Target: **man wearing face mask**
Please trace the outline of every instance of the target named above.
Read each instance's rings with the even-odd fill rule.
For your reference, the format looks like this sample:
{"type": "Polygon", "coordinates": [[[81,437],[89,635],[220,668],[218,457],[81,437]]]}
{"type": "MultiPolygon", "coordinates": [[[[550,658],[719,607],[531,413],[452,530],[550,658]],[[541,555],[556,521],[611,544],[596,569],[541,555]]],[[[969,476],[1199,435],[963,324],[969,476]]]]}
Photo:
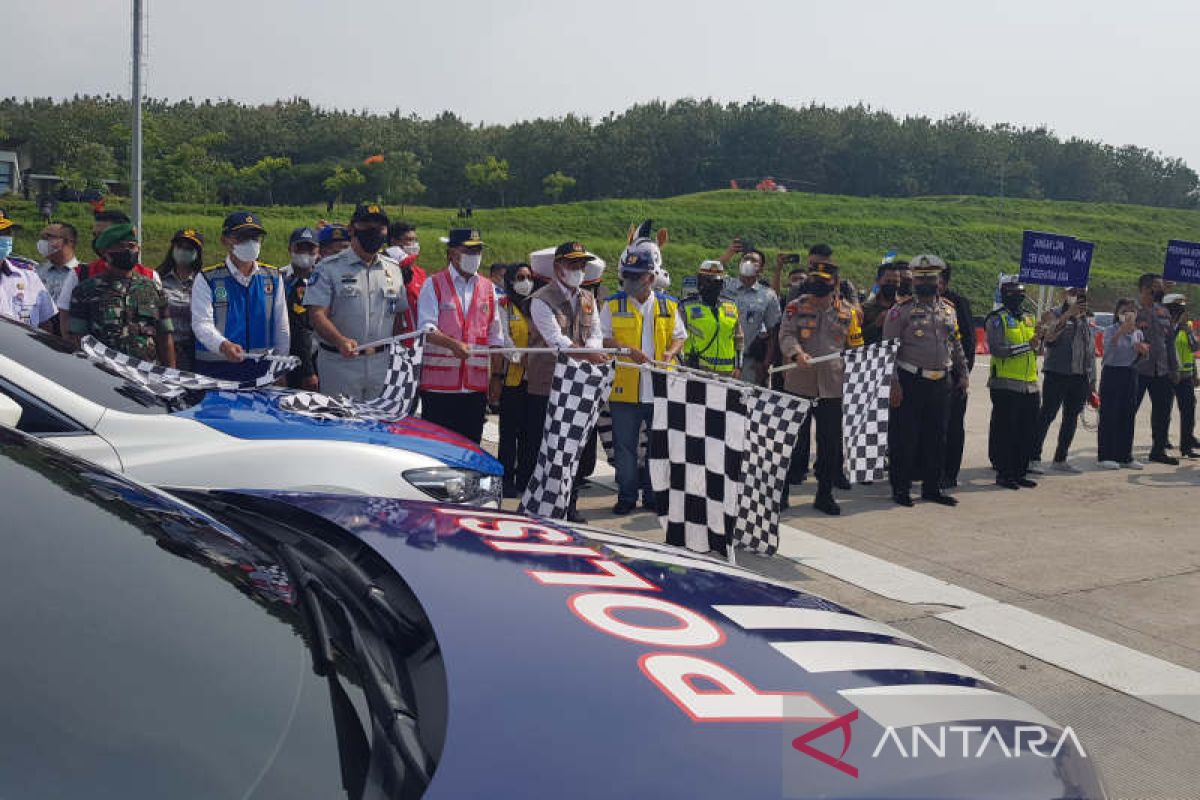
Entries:
{"type": "Polygon", "coordinates": [[[778,297],[773,290],[758,281],[765,259],[762,252],[735,238],[720,260],[727,264],[740,253],[737,278],[726,278],[725,293],[737,306],[745,338],[742,362],[742,380],[758,385],[766,385],[766,366],[772,363],[776,346],[775,333],[781,319],[781,312],[778,297]]]}
{"type": "Polygon", "coordinates": [[[1180,379],[1174,388],[1180,416],[1180,455],[1190,459],[1200,457],[1200,444],[1195,437],[1195,410],[1196,406],[1195,391],[1197,384],[1195,364],[1195,354],[1200,347],[1195,331],[1188,317],[1186,299],[1182,293],[1172,293],[1164,297],[1164,304],[1171,314],[1176,330],[1176,351],[1180,366],[1180,379]]]}
{"type": "MultiPolygon", "coordinates": [[[[943,488],[953,488],[959,485],[958,479],[965,448],[965,418],[969,396],[968,392],[959,389],[961,375],[951,373],[952,386],[948,412],[947,434],[943,480],[943,488]]],[[[952,266],[948,263],[939,278],[939,295],[954,308],[960,333],[967,373],[973,369],[975,362],[975,324],[968,298],[950,288],[952,266]]]]}
{"type": "Polygon", "coordinates": [[[223,225],[221,243],[229,252],[224,262],[201,269],[201,279],[194,282],[192,294],[192,329],[196,344],[196,371],[219,379],[239,381],[253,380],[265,371],[261,361],[245,359],[248,353],[272,350],[279,355],[290,353],[290,331],[282,278],[277,269],[258,260],[265,231],[257,214],[245,211],[237,211],[227,216],[223,225]]]}
{"type": "Polygon", "coordinates": [[[728,376],[737,379],[741,377],[741,364],[744,339],[736,304],[722,297],[725,283],[725,270],[720,261],[707,260],[701,263],[698,272],[698,296],[685,301],[682,309],[688,337],[683,354],[684,362],[688,366],[728,376]]]}
{"type": "Polygon", "coordinates": [[[814,401],[810,416],[816,420],[817,459],[814,469],[819,482],[813,508],[829,515],[838,515],[842,511],[831,493],[834,487],[843,483],[842,406],[844,363],[842,357],[812,365],[811,359],[841,353],[844,349],[860,347],[863,343],[858,310],[834,294],[838,276],[837,266],[831,262],[818,262],[810,270],[806,294],[788,304],[780,329],[780,347],[785,357],[798,365],[786,374],[785,391],[814,401]]]}
{"type": "Polygon", "coordinates": [[[1008,489],[1035,488],[1037,483],[1027,478],[1029,464],[1033,454],[1039,410],[1039,391],[1037,373],[1037,356],[1042,346],[1042,338],[1034,319],[1024,308],[1026,293],[1017,276],[1008,274],[1000,283],[1001,306],[989,314],[984,324],[991,358],[989,386],[992,403],[989,438],[994,444],[995,465],[997,470],[996,484],[1008,489]]]}
{"type": "Polygon", "coordinates": [[[398,262],[402,272],[408,304],[408,309],[400,315],[398,332],[416,331],[418,300],[421,289],[427,277],[426,271],[417,264],[420,251],[420,246],[415,227],[406,221],[393,222],[389,227],[389,245],[385,251],[389,256],[398,262]]]}
{"type": "Polygon", "coordinates": [[[314,340],[310,313],[304,303],[308,287],[311,283],[318,250],[317,233],[310,228],[302,227],[293,230],[289,238],[290,262],[283,272],[290,331],[290,354],[298,358],[301,363],[287,374],[287,385],[291,388],[315,390],[319,388],[316,367],[316,354],[317,346],[314,340]]]}
{"type": "Polygon", "coordinates": [[[163,290],[167,300],[173,327],[172,335],[176,354],[176,367],[182,370],[194,371],[195,343],[191,328],[191,296],[196,277],[202,265],[203,235],[192,227],[175,232],[170,247],[157,271],[161,277],[163,290]]]}
{"type": "Polygon", "coordinates": [[[38,264],[38,274],[52,298],[57,298],[61,295],[62,287],[71,272],[80,265],[76,255],[77,229],[68,223],[53,223],[43,228],[37,246],[37,250],[44,260],[38,264]]]}
{"type": "Polygon", "coordinates": [[[50,331],[55,323],[56,307],[38,274],[36,264],[12,255],[13,233],[22,228],[9,218],[5,210],[0,210],[0,316],[16,319],[24,323],[50,331]]]}
{"type": "Polygon", "coordinates": [[[1036,474],[1042,471],[1042,448],[1049,428],[1061,408],[1062,415],[1052,467],[1055,471],[1077,474],[1082,471],[1066,460],[1084,405],[1096,389],[1095,340],[1089,319],[1086,288],[1067,288],[1062,306],[1047,311],[1041,322],[1045,352],[1043,368],[1043,396],[1029,471],[1036,474]]]}
{"type": "Polygon", "coordinates": [[[346,225],[336,224],[326,224],[318,229],[318,261],[337,255],[350,247],[351,239],[351,233],[346,225]]]}
{"type": "Polygon", "coordinates": [[[888,311],[900,301],[899,291],[904,271],[908,266],[908,261],[899,260],[880,264],[877,268],[876,278],[877,290],[862,307],[862,327],[864,343],[868,345],[882,341],[883,337],[883,324],[888,311]]]}
{"type": "MultiPolygon", "coordinates": [[[[629,363],[642,364],[648,361],[669,362],[679,354],[688,338],[676,301],[654,290],[653,255],[649,248],[631,247],[620,264],[622,290],[613,295],[601,308],[601,324],[605,347],[630,348],[629,356],[620,356],[609,402],[613,429],[614,465],[619,498],[613,509],[615,515],[626,515],[635,508],[640,489],[645,507],[651,508],[649,472],[645,464],[639,464],[639,449],[643,428],[650,428],[653,410],[651,379],[649,372],[633,368],[629,363]]],[[[685,542],[669,542],[680,546],[685,542]]]]}
{"type": "Polygon", "coordinates": [[[1137,361],[1138,387],[1136,408],[1139,409],[1146,394],[1150,395],[1151,405],[1152,448],[1149,457],[1149,461],[1177,466],[1179,459],[1166,454],[1171,414],[1175,396],[1174,386],[1180,381],[1180,367],[1175,344],[1175,328],[1169,312],[1163,304],[1165,294],[1162,276],[1151,273],[1141,275],[1138,283],[1139,295],[1136,323],[1150,349],[1149,355],[1137,361]]]}
{"type": "Polygon", "coordinates": [[[96,239],[95,250],[102,254],[108,264],[108,270],[100,275],[84,280],[74,291],[69,312],[69,331],[77,347],[82,336],[91,335],[104,344],[129,356],[169,367],[175,367],[175,354],[172,336],[172,325],[163,291],[155,284],[134,273],[139,248],[134,230],[129,224],[118,224],[108,228],[96,239]]]}
{"type": "Polygon", "coordinates": [[[916,256],[911,262],[915,295],[911,302],[897,303],[888,311],[883,326],[883,339],[899,339],[896,361],[896,374],[891,387],[891,427],[896,426],[896,436],[890,437],[889,475],[893,502],[909,508],[914,504],[910,493],[913,478],[918,475],[922,481],[921,499],[947,506],[957,505],[957,499],[943,493],[941,485],[952,366],[960,376],[959,389],[967,391],[969,380],[954,308],[937,296],[939,275],[946,264],[939,256],[928,254],[916,256]]]}
{"type": "Polygon", "coordinates": [[[382,207],[374,203],[358,205],[350,221],[351,244],[349,248],[320,261],[305,292],[304,304],[311,316],[311,324],[318,337],[320,352],[320,381],[325,393],[342,395],[359,400],[375,400],[382,394],[390,360],[388,347],[357,352],[358,345],[394,336],[396,318],[408,308],[401,270],[396,261],[380,253],[387,240],[389,220],[382,207]]]}
{"type": "Polygon", "coordinates": [[[446,238],[448,267],[427,279],[418,297],[418,329],[427,333],[421,377],[422,417],[478,443],[482,437],[491,374],[504,371],[503,356],[472,351],[490,346],[502,348],[505,344],[504,324],[491,282],[478,274],[482,259],[484,244],[478,229],[454,228],[446,238]]]}

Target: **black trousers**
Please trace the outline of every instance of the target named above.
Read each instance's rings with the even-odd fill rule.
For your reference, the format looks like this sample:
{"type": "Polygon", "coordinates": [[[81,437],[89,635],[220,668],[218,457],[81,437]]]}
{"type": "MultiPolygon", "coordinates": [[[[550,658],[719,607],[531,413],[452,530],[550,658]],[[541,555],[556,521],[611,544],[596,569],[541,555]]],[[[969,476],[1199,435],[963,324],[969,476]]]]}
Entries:
{"type": "Polygon", "coordinates": [[[504,486],[508,489],[526,485],[519,482],[519,476],[524,474],[526,484],[533,465],[526,460],[528,456],[526,417],[527,390],[524,384],[514,387],[504,387],[501,394],[499,417],[499,440],[497,457],[504,470],[504,486]]]}
{"type": "Polygon", "coordinates": [[[486,408],[486,393],[478,392],[433,392],[421,391],[422,418],[461,435],[477,444],[481,442],[486,408]]]}
{"type": "Polygon", "coordinates": [[[1063,413],[1053,460],[1057,462],[1065,461],[1076,431],[1079,417],[1090,394],[1090,390],[1086,375],[1071,375],[1053,372],[1044,372],[1041,403],[1031,460],[1041,461],[1044,442],[1050,426],[1061,408],[1063,413]]]}
{"type": "Polygon", "coordinates": [[[1132,449],[1134,436],[1138,381],[1136,370],[1132,367],[1104,366],[1102,370],[1099,391],[1100,399],[1098,437],[1098,460],[1124,463],[1132,460],[1132,449]]]}
{"type": "Polygon", "coordinates": [[[1037,393],[1027,393],[1001,389],[991,389],[992,409],[991,423],[996,439],[996,463],[998,478],[1004,480],[1013,480],[1025,477],[1032,454],[1039,412],[1039,397],[1037,393]]]}
{"type": "Polygon", "coordinates": [[[898,423],[889,462],[890,482],[894,492],[909,492],[914,477],[921,477],[923,494],[939,494],[946,437],[946,423],[950,391],[949,378],[934,381],[900,370],[897,376],[903,395],[899,409],[892,409],[892,414],[898,423]]]}
{"type": "Polygon", "coordinates": [[[527,432],[518,461],[526,471],[517,473],[515,485],[518,491],[523,491],[527,486],[535,466],[542,441],[548,409],[549,395],[526,394],[524,410],[524,426],[527,432]]]}
{"type": "Polygon", "coordinates": [[[808,476],[811,456],[812,435],[814,411],[806,415],[801,427],[789,466],[789,480],[802,480],[808,476]]]}
{"type": "Polygon", "coordinates": [[[816,400],[810,416],[815,418],[817,449],[817,456],[814,469],[818,482],[818,496],[831,494],[834,481],[841,477],[843,469],[842,398],[821,398],[816,400]]]}
{"type": "Polygon", "coordinates": [[[965,416],[967,409],[969,394],[953,386],[950,391],[947,415],[947,428],[945,446],[945,461],[943,471],[943,477],[948,481],[956,481],[960,472],[965,446],[965,416]]]}
{"type": "Polygon", "coordinates": [[[1197,450],[1197,444],[1194,433],[1196,404],[1195,389],[1191,374],[1185,374],[1179,383],[1175,385],[1174,389],[1180,417],[1180,450],[1197,450]]]}
{"type": "Polygon", "coordinates": [[[1169,435],[1171,410],[1175,402],[1175,389],[1168,376],[1147,376],[1139,373],[1135,411],[1139,409],[1148,391],[1151,402],[1152,454],[1164,454],[1169,435]]]}

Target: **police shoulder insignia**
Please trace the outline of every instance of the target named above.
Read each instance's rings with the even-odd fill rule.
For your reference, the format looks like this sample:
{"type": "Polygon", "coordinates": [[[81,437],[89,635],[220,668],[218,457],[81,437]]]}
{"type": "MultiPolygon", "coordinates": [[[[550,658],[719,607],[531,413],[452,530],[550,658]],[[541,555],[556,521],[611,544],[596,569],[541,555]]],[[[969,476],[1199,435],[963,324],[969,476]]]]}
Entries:
{"type": "Polygon", "coordinates": [[[274,288],[274,280],[268,280],[263,285],[263,289],[266,294],[269,295],[273,294],[274,288]]]}

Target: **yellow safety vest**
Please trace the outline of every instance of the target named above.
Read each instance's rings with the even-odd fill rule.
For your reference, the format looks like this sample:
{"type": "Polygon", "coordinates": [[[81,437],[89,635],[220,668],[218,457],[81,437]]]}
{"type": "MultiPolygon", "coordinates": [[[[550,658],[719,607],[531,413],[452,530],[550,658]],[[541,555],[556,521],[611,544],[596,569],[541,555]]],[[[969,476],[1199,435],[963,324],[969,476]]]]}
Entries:
{"type": "MultiPolygon", "coordinates": [[[[528,346],[529,336],[529,321],[521,313],[516,304],[511,302],[505,303],[505,309],[508,313],[508,332],[514,347],[523,348],[528,346]]],[[[505,378],[505,387],[518,387],[524,379],[525,371],[524,360],[515,362],[509,361],[505,378]]]]}
{"type": "MultiPolygon", "coordinates": [[[[991,374],[999,378],[1030,383],[1037,383],[1037,354],[1030,350],[1015,356],[1000,357],[993,355],[991,361],[991,374]]],[[[998,314],[1004,325],[1005,336],[1007,343],[1015,345],[1029,343],[1036,334],[1036,326],[1032,318],[1026,314],[1019,318],[1006,311],[1002,311],[998,314]]]]}
{"type": "MultiPolygon", "coordinates": [[[[612,321],[612,334],[619,346],[641,349],[642,345],[643,318],[639,309],[629,302],[628,296],[622,290],[607,301],[612,321]]],[[[672,341],[678,305],[676,301],[664,295],[656,293],[654,328],[654,360],[661,360],[672,341]]],[[[621,365],[634,363],[628,357],[620,356],[618,360],[615,377],[609,402],[639,402],[641,371],[634,367],[621,365]]]]}
{"type": "Polygon", "coordinates": [[[1177,332],[1176,341],[1175,343],[1180,365],[1180,372],[1185,375],[1192,375],[1195,371],[1195,354],[1192,350],[1190,338],[1186,330],[1181,329],[1177,332]]]}
{"type": "Polygon", "coordinates": [[[719,373],[731,373],[736,365],[735,335],[738,323],[738,308],[733,302],[722,301],[715,310],[704,304],[696,302],[684,304],[684,318],[689,337],[684,352],[685,358],[696,357],[699,368],[719,373]]]}

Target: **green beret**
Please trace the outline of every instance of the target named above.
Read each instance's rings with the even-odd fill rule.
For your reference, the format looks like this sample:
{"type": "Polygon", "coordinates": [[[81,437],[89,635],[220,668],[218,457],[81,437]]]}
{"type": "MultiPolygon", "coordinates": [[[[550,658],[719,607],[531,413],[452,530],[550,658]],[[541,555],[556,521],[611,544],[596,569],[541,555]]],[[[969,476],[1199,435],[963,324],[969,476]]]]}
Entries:
{"type": "Polygon", "coordinates": [[[136,237],[133,226],[127,223],[124,223],[111,226],[98,236],[94,243],[94,248],[98,254],[102,253],[108,248],[123,241],[136,241],[136,237]]]}

